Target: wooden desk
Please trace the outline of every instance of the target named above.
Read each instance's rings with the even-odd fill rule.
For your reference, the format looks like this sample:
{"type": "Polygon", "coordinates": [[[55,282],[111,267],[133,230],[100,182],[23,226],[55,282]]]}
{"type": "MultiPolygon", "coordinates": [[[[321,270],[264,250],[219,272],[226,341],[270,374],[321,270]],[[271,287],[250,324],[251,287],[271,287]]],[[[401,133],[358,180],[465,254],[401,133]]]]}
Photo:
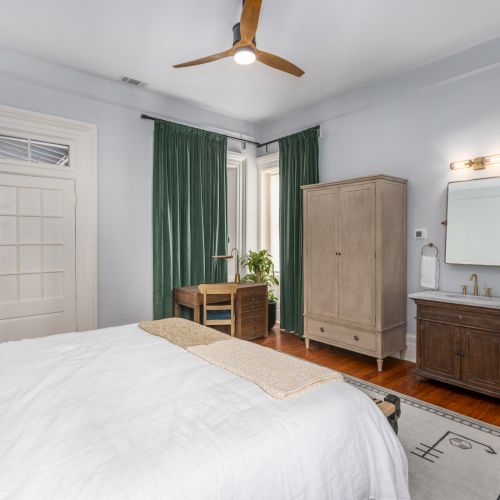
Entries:
{"type": "MultiPolygon", "coordinates": [[[[267,285],[263,284],[247,283],[240,283],[237,290],[235,300],[236,325],[235,336],[246,340],[266,336],[268,336],[268,331],[267,327],[268,319],[268,310],[267,285]]],[[[194,312],[194,321],[200,324],[200,309],[203,303],[203,297],[197,286],[173,288],[173,305],[175,317],[180,317],[181,306],[192,308],[194,312]]],[[[226,296],[211,296],[208,303],[215,303],[227,300],[226,296]]]]}

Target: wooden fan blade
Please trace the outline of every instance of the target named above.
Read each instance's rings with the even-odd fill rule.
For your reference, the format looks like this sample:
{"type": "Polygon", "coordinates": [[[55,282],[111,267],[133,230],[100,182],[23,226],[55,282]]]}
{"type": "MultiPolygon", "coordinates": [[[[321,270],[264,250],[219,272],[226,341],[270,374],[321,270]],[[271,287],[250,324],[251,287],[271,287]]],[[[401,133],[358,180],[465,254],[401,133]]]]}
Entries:
{"type": "Polygon", "coordinates": [[[183,63],[172,66],[175,68],[180,68],[192,66],[199,65],[215,61],[224,58],[228,57],[233,55],[234,51],[233,47],[225,51],[198,59],[183,63]]]}
{"type": "Polygon", "coordinates": [[[258,61],[271,67],[288,73],[298,77],[301,77],[304,73],[304,71],[295,65],[288,61],[280,57],[273,54],[269,53],[256,49],[256,57],[258,61]]]}
{"type": "Polygon", "coordinates": [[[257,30],[262,1],[263,0],[245,0],[240,20],[240,24],[241,44],[248,44],[252,42],[255,36],[257,30]]]}

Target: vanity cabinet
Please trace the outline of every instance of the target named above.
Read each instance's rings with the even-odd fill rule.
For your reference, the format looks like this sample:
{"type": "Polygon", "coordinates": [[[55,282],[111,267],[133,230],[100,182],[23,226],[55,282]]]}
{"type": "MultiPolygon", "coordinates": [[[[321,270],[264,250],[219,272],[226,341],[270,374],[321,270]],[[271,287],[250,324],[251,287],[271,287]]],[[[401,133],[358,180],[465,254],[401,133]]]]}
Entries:
{"type": "Polygon", "coordinates": [[[466,305],[414,299],[417,305],[417,361],[416,374],[449,383],[496,397],[500,397],[500,310],[466,305]]]}

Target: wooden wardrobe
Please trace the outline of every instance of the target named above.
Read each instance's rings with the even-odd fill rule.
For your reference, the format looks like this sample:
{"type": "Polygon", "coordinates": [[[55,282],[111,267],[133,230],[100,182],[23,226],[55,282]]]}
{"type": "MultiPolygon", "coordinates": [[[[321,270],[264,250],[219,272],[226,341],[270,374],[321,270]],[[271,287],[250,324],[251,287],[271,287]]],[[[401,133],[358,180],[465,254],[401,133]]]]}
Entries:
{"type": "Polygon", "coordinates": [[[303,186],[304,206],[304,311],[305,329],[304,333],[307,349],[311,339],[368,355],[377,358],[378,371],[382,370],[384,358],[397,352],[404,358],[406,341],[406,179],[381,175],[343,181],[303,186]]]}

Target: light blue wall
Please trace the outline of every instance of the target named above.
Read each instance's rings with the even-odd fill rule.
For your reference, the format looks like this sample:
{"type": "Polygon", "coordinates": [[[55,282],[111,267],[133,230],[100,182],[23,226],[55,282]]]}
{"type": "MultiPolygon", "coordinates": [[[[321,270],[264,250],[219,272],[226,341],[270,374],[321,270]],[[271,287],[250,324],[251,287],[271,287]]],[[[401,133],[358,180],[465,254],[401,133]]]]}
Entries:
{"type": "MultiPolygon", "coordinates": [[[[0,50],[0,104],[37,111],[98,124],[99,326],[122,324],[151,316],[151,195],[152,123],[139,119],[140,112],[155,113],[199,127],[266,140],[281,136],[320,123],[322,132],[320,151],[320,179],[327,181],[381,173],[408,178],[408,292],[418,289],[417,272],[421,242],[412,239],[411,229],[419,227],[427,228],[432,239],[444,253],[444,230],[440,223],[445,216],[445,192],[448,181],[474,177],[500,175],[500,166],[481,172],[450,173],[448,166],[450,161],[478,155],[500,153],[500,38],[399,76],[293,112],[265,123],[254,124],[208,111],[180,101],[0,50]]],[[[445,265],[442,261],[442,289],[455,290],[466,283],[470,272],[478,272],[481,286],[491,286],[500,296],[500,268],[445,265]]],[[[247,147],[248,162],[247,225],[247,247],[257,244],[257,171],[254,147],[247,147]]],[[[408,334],[415,335],[414,306],[409,302],[408,315],[408,334]]],[[[231,143],[229,148],[239,151],[239,143],[231,143]]]]}
{"type": "MultiPolygon", "coordinates": [[[[154,113],[195,126],[228,133],[254,137],[253,124],[207,111],[177,100],[88,75],[8,52],[0,50],[0,105],[15,107],[96,124],[98,138],[98,327],[123,324],[151,318],[152,312],[151,199],[153,135],[153,122],[139,119],[140,113],[154,113]]],[[[255,149],[247,148],[250,181],[256,177],[255,149]]],[[[230,143],[229,148],[238,149],[238,143],[230,143]]],[[[256,238],[256,228],[255,235],[251,234],[246,238],[256,238]]]]}
{"type": "MultiPolygon", "coordinates": [[[[418,264],[422,241],[413,239],[413,228],[428,228],[428,239],[437,244],[440,251],[442,289],[460,291],[460,285],[469,283],[470,272],[478,273],[480,287],[493,287],[495,295],[500,295],[500,268],[453,265],[444,264],[445,232],[441,222],[446,216],[445,201],[447,182],[486,176],[500,176],[500,166],[477,172],[451,172],[448,167],[450,161],[481,155],[500,153],[500,67],[495,61],[500,59],[500,43],[494,41],[465,54],[458,54],[447,60],[437,62],[394,80],[354,92],[349,95],[293,113],[262,126],[259,132],[267,137],[276,137],[317,123],[321,124],[320,155],[320,181],[331,181],[381,173],[408,178],[408,292],[418,290],[418,264]]],[[[415,308],[412,301],[408,301],[408,332],[411,337],[415,334],[415,308]]]]}

